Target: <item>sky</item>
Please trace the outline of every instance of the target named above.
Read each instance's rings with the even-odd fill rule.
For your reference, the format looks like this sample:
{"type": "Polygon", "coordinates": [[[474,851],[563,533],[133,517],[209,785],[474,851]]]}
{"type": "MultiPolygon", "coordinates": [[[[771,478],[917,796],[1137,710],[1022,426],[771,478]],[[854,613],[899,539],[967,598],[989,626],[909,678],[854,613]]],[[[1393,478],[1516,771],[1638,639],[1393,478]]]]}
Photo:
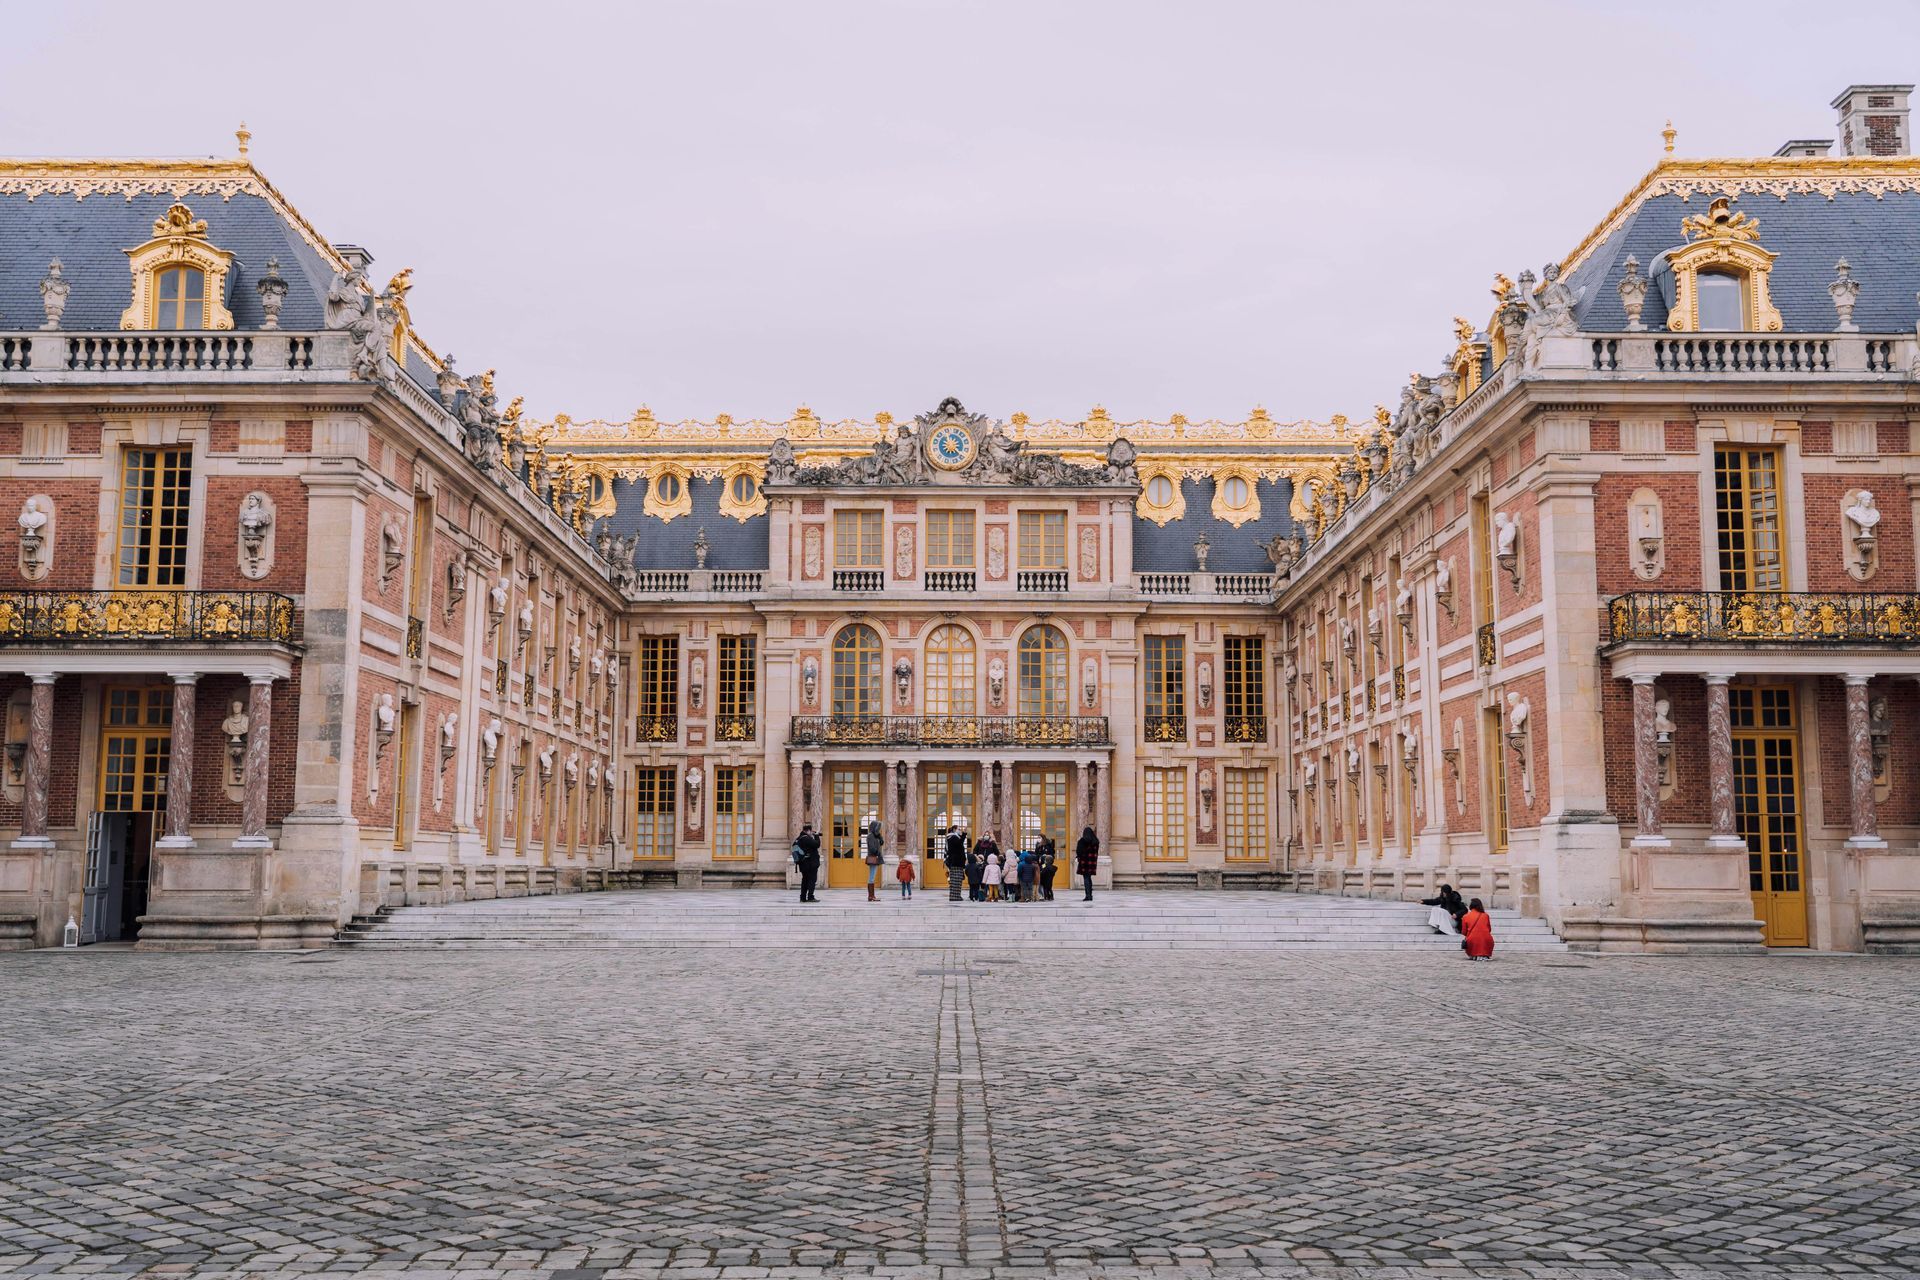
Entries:
{"type": "Polygon", "coordinates": [[[0,153],[21,157],[231,155],[244,118],[257,167],[330,239],[371,249],[376,280],[412,266],[411,316],[425,341],[469,370],[490,367],[533,416],[624,419],[643,404],[661,418],[786,418],[802,403],[827,419],[922,412],[952,394],[978,412],[1078,419],[1097,403],[1117,418],[1242,418],[1257,404],[1283,420],[1364,414],[1451,353],[1453,315],[1486,323],[1492,278],[1564,256],[1661,155],[1660,127],[1672,117],[1681,156],[1767,155],[1788,138],[1834,136],[1832,98],[1848,84],[1920,81],[1920,4],[1849,3],[1844,16],[1801,3],[1231,3],[1206,0],[974,3],[702,0],[671,4],[222,3],[163,11],[146,2],[10,5],[0,56],[0,153]]]}

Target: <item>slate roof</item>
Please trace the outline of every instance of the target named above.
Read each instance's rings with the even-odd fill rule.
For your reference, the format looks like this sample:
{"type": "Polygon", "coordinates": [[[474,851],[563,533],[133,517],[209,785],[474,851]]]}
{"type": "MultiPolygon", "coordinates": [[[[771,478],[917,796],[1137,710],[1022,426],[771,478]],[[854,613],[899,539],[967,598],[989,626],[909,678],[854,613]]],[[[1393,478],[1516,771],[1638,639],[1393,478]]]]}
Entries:
{"type": "Polygon", "coordinates": [[[617,505],[616,513],[605,522],[606,529],[617,536],[638,535],[634,564],[640,569],[690,569],[694,567],[694,542],[701,528],[705,530],[709,546],[708,569],[766,569],[769,563],[769,518],[763,514],[741,522],[718,511],[723,489],[721,480],[694,478],[688,484],[691,511],[668,522],[642,514],[646,483],[615,479],[613,490],[617,505]]]}
{"type": "Polygon", "coordinates": [[[1213,481],[1186,479],[1180,484],[1185,501],[1185,515],[1162,526],[1136,515],[1133,522],[1133,556],[1135,572],[1187,572],[1195,570],[1194,542],[1204,532],[1210,543],[1209,571],[1229,573],[1271,573],[1273,566],[1259,545],[1274,537],[1293,532],[1296,526],[1288,514],[1293,482],[1261,480],[1256,487],[1261,506],[1260,517],[1236,527],[1212,515],[1213,481]]]}

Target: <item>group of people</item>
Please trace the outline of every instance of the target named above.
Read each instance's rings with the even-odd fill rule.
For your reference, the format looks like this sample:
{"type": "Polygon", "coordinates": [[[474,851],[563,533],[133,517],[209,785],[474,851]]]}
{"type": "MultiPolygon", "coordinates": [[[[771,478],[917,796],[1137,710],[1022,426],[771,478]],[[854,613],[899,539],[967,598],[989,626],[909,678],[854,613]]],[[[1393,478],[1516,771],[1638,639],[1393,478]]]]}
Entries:
{"type": "Polygon", "coordinates": [[[1468,960],[1490,960],[1495,948],[1490,918],[1479,898],[1466,900],[1449,884],[1443,884],[1437,897],[1420,900],[1430,907],[1428,924],[1438,934],[1460,937],[1462,950],[1468,960]]]}
{"type": "MultiPolygon", "coordinates": [[[[1054,900],[1054,878],[1061,860],[1053,839],[1042,833],[1029,849],[1002,851],[990,834],[972,841],[964,829],[954,826],[941,833],[942,860],[948,872],[949,900],[1026,902],[1054,900]]],[[[820,865],[820,836],[806,823],[792,844],[791,857],[800,875],[800,902],[817,902],[817,884],[820,865]]],[[[885,861],[885,842],[880,822],[871,822],[863,836],[867,901],[877,901],[885,861]]],[[[1074,847],[1073,871],[1082,881],[1085,902],[1093,899],[1093,882],[1098,870],[1100,842],[1092,826],[1087,826],[1074,847]]],[[[911,898],[918,871],[913,856],[903,851],[896,864],[895,874],[903,900],[911,898]]]]}

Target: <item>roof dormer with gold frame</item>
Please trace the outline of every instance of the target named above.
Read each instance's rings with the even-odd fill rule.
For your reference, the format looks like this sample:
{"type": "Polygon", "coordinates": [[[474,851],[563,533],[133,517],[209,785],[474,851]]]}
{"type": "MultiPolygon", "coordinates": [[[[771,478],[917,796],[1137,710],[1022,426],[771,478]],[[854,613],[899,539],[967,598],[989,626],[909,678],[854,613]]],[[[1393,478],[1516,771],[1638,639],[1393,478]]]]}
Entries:
{"type": "Polygon", "coordinates": [[[1783,329],[1783,318],[1769,297],[1770,272],[1777,255],[1758,245],[1759,222],[1747,214],[1731,211],[1731,200],[1725,195],[1713,199],[1706,214],[1689,215],[1681,221],[1688,243],[1665,254],[1667,268],[1671,269],[1674,293],[1666,327],[1672,332],[1703,332],[1701,299],[1703,275],[1730,278],[1740,287],[1739,329],[1714,324],[1711,329],[1724,331],[1777,332],[1783,329]]]}
{"type": "Polygon", "coordinates": [[[153,239],[126,251],[132,276],[132,301],[119,320],[121,330],[225,331],[234,329],[234,317],[225,304],[228,278],[234,255],[212,244],[207,238],[208,222],[196,218],[186,204],[175,202],[153,225],[153,239]]]}

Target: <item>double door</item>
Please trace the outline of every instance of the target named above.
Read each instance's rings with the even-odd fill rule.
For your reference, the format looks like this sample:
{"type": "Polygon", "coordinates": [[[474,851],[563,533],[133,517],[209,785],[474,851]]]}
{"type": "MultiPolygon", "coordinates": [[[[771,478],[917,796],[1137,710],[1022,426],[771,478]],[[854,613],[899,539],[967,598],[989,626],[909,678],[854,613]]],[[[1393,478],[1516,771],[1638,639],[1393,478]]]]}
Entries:
{"type": "Polygon", "coordinates": [[[1793,690],[1785,686],[1733,687],[1729,689],[1736,830],[1746,840],[1749,858],[1749,886],[1757,918],[1763,923],[1765,941],[1769,946],[1802,947],[1809,945],[1797,726],[1793,690]]]}
{"type": "Polygon", "coordinates": [[[139,918],[147,913],[151,852],[166,806],[166,787],[172,747],[171,711],[173,690],[168,686],[137,686],[105,689],[101,738],[99,804],[89,820],[86,876],[83,887],[82,942],[88,943],[134,938],[139,918]]]}
{"type": "Polygon", "coordinates": [[[874,766],[832,766],[828,772],[828,797],[829,803],[827,888],[860,887],[866,884],[868,870],[864,862],[866,833],[881,814],[882,768],[874,766]]]}
{"type": "Polygon", "coordinates": [[[958,826],[971,842],[979,838],[978,815],[978,770],[972,766],[921,765],[923,840],[921,878],[924,885],[942,887],[946,885],[945,836],[949,827],[958,826]]]}

